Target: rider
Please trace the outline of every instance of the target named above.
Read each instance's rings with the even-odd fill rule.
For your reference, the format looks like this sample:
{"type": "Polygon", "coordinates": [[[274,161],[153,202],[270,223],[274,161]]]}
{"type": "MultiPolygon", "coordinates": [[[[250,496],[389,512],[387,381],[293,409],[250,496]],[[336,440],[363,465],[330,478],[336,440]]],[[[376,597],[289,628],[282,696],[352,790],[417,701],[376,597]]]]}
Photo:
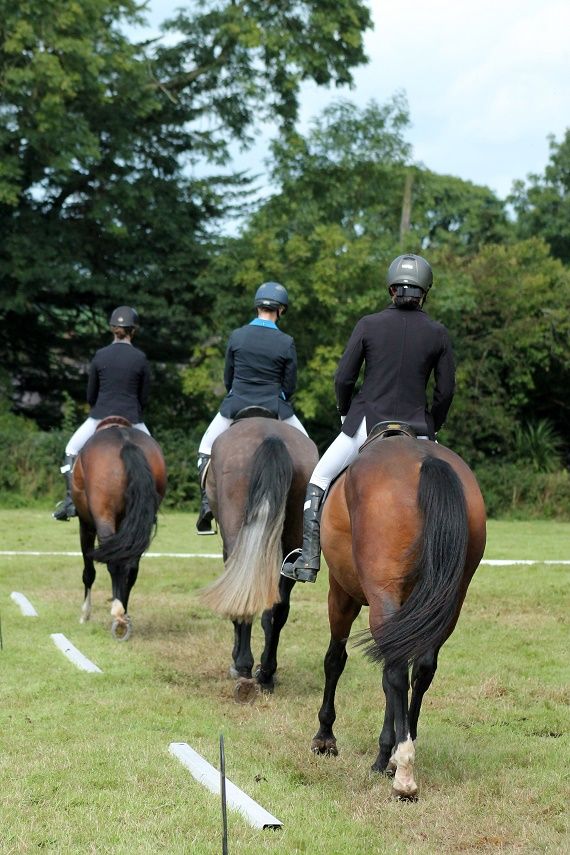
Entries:
{"type": "Polygon", "coordinates": [[[304,508],[303,544],[299,556],[294,562],[284,561],[281,574],[293,580],[314,582],[320,566],[320,509],[323,496],[331,481],[354,460],[369,431],[380,421],[401,421],[410,425],[420,439],[434,440],[446,417],[454,395],[454,359],[448,330],[441,324],[429,318],[422,308],[433,280],[432,268],[423,257],[412,254],[398,256],[390,265],[387,276],[387,284],[392,304],[381,312],[362,317],[355,326],[335,374],[335,392],[343,430],[329,447],[315,468],[308,485],[304,508]],[[428,406],[426,387],[433,371],[435,382],[431,410],[428,406]],[[365,366],[362,388],[353,396],[355,387],[363,361],[365,366]]]}
{"type": "Polygon", "coordinates": [[[66,446],[64,464],[60,470],[65,477],[67,490],[64,500],[60,502],[52,515],[55,519],[65,521],[77,514],[71,496],[71,475],[74,462],[85,442],[92,436],[101,420],[111,415],[120,416],[131,422],[133,426],[149,434],[147,427],[143,422],[143,410],[148,401],[150,386],[150,370],[145,354],[131,343],[140,319],[135,309],[127,306],[120,306],[112,312],[109,322],[113,336],[113,343],[97,351],[90,365],[86,398],[91,408],[88,418],[75,432],[66,446]]]}
{"type": "Polygon", "coordinates": [[[290,400],[296,388],[297,358],[294,339],[278,329],[277,322],[288,309],[288,294],[282,284],[270,281],[264,283],[257,289],[254,300],[257,317],[231,333],[226,350],[224,374],[224,383],[228,393],[221,403],[220,409],[205,432],[199,446],[197,463],[200,483],[201,504],[196,527],[199,535],[213,534],[211,523],[214,516],[209,506],[203,481],[203,474],[210,457],[214,440],[228,428],[239,411],[250,406],[259,406],[306,434],[305,428],[295,414],[290,400]]]}

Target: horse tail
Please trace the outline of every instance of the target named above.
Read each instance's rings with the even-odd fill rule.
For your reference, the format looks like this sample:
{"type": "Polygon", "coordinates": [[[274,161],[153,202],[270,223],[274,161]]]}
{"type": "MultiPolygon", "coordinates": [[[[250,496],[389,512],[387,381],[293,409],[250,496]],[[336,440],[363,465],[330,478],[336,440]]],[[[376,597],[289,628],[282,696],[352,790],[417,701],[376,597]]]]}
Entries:
{"type": "Polygon", "coordinates": [[[417,500],[419,511],[423,518],[423,528],[414,550],[416,560],[405,581],[414,586],[409,596],[402,606],[379,627],[372,630],[373,642],[366,650],[367,655],[376,662],[384,661],[386,666],[412,662],[428,650],[439,649],[452,630],[458,612],[469,536],[467,506],[462,484],[457,474],[447,462],[435,457],[426,457],[421,465],[417,500]]]}
{"type": "Polygon", "coordinates": [[[91,555],[95,560],[106,563],[137,561],[148,547],[153,537],[160,498],[156,490],[154,478],[147,460],[141,449],[134,443],[127,440],[121,449],[120,454],[125,470],[127,482],[125,493],[125,505],[124,514],[117,531],[105,540],[91,555]]]}
{"type": "Polygon", "coordinates": [[[223,574],[200,594],[201,601],[214,611],[233,620],[250,622],[256,614],[272,607],[279,599],[279,582],[282,553],[281,541],[285,517],[287,499],[294,472],[292,459],[283,440],[275,436],[266,437],[256,450],[250,481],[243,522],[231,552],[226,561],[223,574]]]}

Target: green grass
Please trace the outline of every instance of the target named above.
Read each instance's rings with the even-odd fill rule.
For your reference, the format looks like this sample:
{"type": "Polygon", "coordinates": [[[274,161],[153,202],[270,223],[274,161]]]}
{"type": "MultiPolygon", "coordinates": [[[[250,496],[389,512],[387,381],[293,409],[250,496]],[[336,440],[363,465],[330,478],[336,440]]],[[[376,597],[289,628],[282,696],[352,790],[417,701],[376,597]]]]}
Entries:
{"type": "MultiPolygon", "coordinates": [[[[229,814],[229,853],[307,853],[321,855],[385,853],[558,853],[570,851],[567,801],[570,752],[568,729],[568,587],[570,568],[557,565],[482,567],[476,573],[456,631],[441,652],[438,674],[424,701],[416,757],[420,801],[407,805],[391,801],[389,781],[370,772],[384,709],[379,670],[353,648],[337,694],[338,758],[319,758],[309,753],[323,686],[322,661],[328,642],[326,573],[312,586],[297,586],[279,652],[279,682],[275,694],[244,708],[233,702],[233,682],[227,679],[233,628],[199,606],[195,592],[220,572],[221,560],[154,558],[143,560],[130,605],[134,632],[130,641],[120,645],[110,637],[110,581],[105,567],[97,570],[92,623],[78,625],[82,597],[81,560],[75,556],[0,557],[0,609],[4,647],[0,653],[1,853],[215,853],[221,852],[221,824],[219,803],[167,752],[171,741],[186,741],[216,766],[219,734],[225,733],[227,776],[284,823],[280,832],[254,830],[235,812],[229,814]],[[80,672],[57,651],[48,635],[61,631],[103,670],[99,675],[80,672]],[[27,594],[40,616],[26,619],[9,597],[12,589],[27,594]]],[[[490,522],[486,558],[570,559],[570,523],[490,522]]],[[[1,549],[79,551],[77,522],[55,523],[46,512],[0,511],[1,549]]],[[[220,539],[195,537],[192,515],[164,513],[150,552],[220,552],[220,539]]],[[[254,649],[259,656],[262,630],[255,624],[254,649]]],[[[367,616],[363,613],[354,628],[365,628],[367,616]]]]}

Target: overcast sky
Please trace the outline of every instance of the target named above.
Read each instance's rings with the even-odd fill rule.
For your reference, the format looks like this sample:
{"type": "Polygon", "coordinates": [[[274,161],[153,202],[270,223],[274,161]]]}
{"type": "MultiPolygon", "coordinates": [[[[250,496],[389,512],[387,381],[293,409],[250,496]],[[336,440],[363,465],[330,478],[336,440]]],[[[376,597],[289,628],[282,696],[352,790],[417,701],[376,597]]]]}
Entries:
{"type": "MultiPolygon", "coordinates": [[[[302,90],[301,129],[332,99],[343,96],[363,106],[373,98],[382,105],[397,91],[406,92],[412,125],[407,137],[413,148],[414,160],[441,174],[449,174],[488,186],[503,198],[510,191],[513,180],[526,177],[531,172],[543,172],[549,158],[548,134],[559,140],[570,125],[570,0],[422,0],[371,0],[375,29],[366,35],[366,47],[370,62],[355,72],[355,87],[351,90],[323,90],[309,85],[302,90]]],[[[148,19],[153,29],[183,2],[179,0],[150,0],[148,19]]],[[[239,165],[257,171],[266,152],[262,137],[253,155],[245,156],[239,165]]]]}

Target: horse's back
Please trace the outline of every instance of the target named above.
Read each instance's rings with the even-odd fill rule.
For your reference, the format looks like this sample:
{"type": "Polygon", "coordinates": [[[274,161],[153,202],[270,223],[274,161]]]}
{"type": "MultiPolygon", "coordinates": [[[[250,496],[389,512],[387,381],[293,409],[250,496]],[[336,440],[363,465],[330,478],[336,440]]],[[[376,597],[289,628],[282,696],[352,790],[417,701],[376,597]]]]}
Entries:
{"type": "Polygon", "coordinates": [[[100,515],[115,515],[121,512],[127,483],[127,474],[120,455],[127,444],[131,444],[140,449],[150,469],[157,492],[161,498],[165,495],[167,478],[165,460],[159,443],[144,431],[131,427],[110,426],[95,432],[82,449],[74,467],[72,484],[74,501],[80,516],[87,518],[100,515]]]}
{"type": "Polygon", "coordinates": [[[307,483],[318,460],[318,450],[312,440],[299,429],[278,420],[252,416],[234,423],[215,440],[212,448],[211,461],[206,483],[207,492],[211,508],[224,536],[230,541],[241,525],[247,501],[252,471],[255,463],[263,462],[262,454],[265,440],[270,442],[265,444],[266,454],[276,454],[275,440],[280,440],[291,461],[293,473],[288,493],[285,530],[292,539],[300,537],[302,506],[307,483]]]}
{"type": "Polygon", "coordinates": [[[365,604],[373,594],[378,579],[382,579],[382,584],[397,590],[406,571],[413,564],[414,550],[423,522],[418,507],[418,489],[422,464],[427,457],[446,461],[460,479],[464,495],[469,529],[469,539],[465,573],[471,577],[482,556],[485,544],[485,510],[482,496],[475,476],[461,457],[446,447],[429,441],[393,436],[370,443],[334,484],[324,505],[321,526],[322,549],[332,576],[354,599],[365,604]]]}

